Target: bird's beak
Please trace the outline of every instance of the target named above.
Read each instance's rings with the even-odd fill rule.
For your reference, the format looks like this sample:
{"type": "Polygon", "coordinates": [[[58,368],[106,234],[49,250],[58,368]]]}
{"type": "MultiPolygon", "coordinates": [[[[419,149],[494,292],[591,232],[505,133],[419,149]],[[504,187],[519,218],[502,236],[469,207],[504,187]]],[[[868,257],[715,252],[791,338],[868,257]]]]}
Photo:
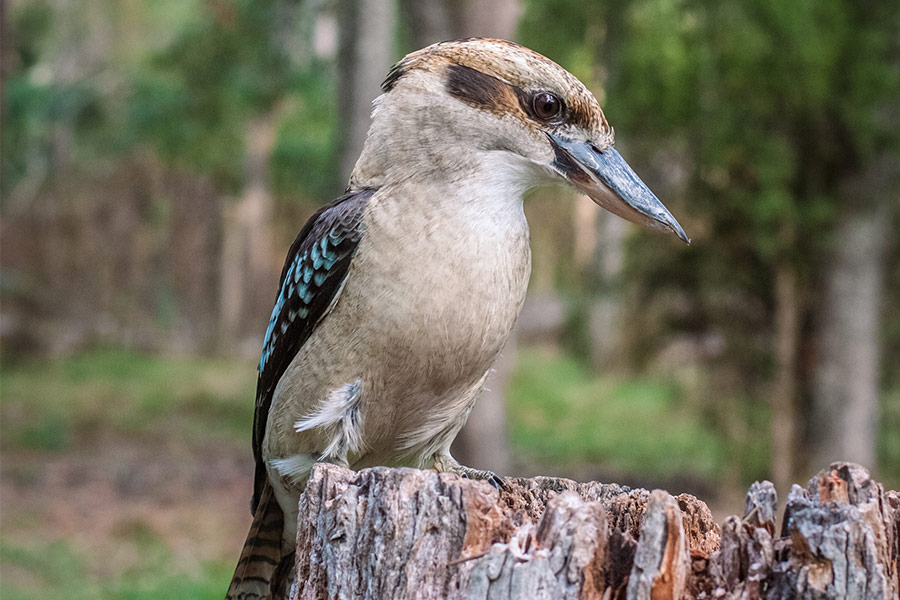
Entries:
{"type": "Polygon", "coordinates": [[[663,204],[641,180],[617,151],[611,146],[602,150],[589,141],[574,141],[560,135],[545,132],[555,151],[554,168],[581,191],[591,197],[598,205],[627,220],[646,227],[674,232],[684,242],[691,243],[682,227],[663,204]]]}

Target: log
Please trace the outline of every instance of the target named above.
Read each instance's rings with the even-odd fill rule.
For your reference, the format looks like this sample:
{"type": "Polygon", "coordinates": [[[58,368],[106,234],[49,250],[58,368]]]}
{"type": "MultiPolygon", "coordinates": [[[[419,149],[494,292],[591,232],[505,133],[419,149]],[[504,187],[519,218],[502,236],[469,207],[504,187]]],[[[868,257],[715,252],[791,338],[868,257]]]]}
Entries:
{"type": "Polygon", "coordinates": [[[356,472],[332,465],[317,464],[300,502],[295,579],[291,600],[358,599],[542,600],[546,599],[625,600],[833,598],[890,599],[900,598],[900,493],[884,490],[862,466],[836,462],[810,480],[805,489],[795,484],[789,494],[780,532],[776,527],[777,496],[771,482],[756,482],[749,488],[744,515],[728,517],[718,526],[706,504],[694,497],[594,482],[580,483],[557,478],[508,479],[506,488],[498,491],[486,483],[428,471],[377,467],[356,472]]]}

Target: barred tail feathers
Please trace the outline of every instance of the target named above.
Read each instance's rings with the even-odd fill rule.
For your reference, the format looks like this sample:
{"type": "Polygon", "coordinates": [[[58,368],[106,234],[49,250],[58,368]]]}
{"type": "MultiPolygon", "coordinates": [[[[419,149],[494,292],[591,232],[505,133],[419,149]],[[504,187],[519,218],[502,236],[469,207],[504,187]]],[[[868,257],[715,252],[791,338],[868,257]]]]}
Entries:
{"type": "Polygon", "coordinates": [[[268,482],[264,487],[247,537],[226,596],[226,600],[279,600],[286,599],[289,593],[294,560],[294,552],[282,553],[282,539],[284,515],[268,482]]]}

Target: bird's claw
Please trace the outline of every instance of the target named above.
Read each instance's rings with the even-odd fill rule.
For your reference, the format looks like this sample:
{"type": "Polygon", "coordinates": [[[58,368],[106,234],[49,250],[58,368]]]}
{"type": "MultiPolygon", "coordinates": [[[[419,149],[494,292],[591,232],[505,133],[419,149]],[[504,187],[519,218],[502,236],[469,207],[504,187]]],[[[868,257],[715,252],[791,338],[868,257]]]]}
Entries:
{"type": "Polygon", "coordinates": [[[459,465],[462,470],[459,474],[468,479],[484,481],[488,483],[496,489],[499,490],[506,488],[505,480],[500,476],[493,472],[488,470],[479,470],[459,465]]]}
{"type": "Polygon", "coordinates": [[[434,463],[434,468],[439,472],[449,472],[468,479],[485,481],[498,490],[504,489],[507,487],[504,479],[492,471],[476,469],[459,464],[456,460],[448,456],[437,457],[434,463]]]}
{"type": "Polygon", "coordinates": [[[492,472],[488,471],[490,475],[486,481],[493,486],[496,490],[502,490],[508,488],[504,478],[492,472]]]}

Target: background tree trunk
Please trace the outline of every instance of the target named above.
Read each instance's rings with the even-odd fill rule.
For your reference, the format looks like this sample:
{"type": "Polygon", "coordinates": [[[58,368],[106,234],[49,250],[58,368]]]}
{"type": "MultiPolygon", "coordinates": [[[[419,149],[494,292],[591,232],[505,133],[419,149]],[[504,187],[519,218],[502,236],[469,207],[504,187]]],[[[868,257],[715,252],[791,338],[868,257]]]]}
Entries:
{"type": "Polygon", "coordinates": [[[452,452],[462,463],[484,469],[488,469],[502,474],[509,473],[512,465],[507,432],[506,393],[515,368],[517,353],[517,341],[518,335],[515,330],[494,365],[486,381],[485,386],[466,423],[454,442],[452,452]]]}
{"type": "Polygon", "coordinates": [[[455,6],[456,24],[456,37],[492,37],[511,40],[515,37],[518,21],[523,11],[521,0],[451,0],[451,4],[455,6]]]}
{"type": "Polygon", "coordinates": [[[771,482],[755,483],[749,489],[744,517],[729,516],[720,528],[703,502],[686,494],[674,497],[665,492],[551,478],[513,479],[499,492],[487,484],[429,471],[377,468],[354,472],[331,465],[317,465],[300,501],[294,600],[329,598],[536,600],[606,598],[672,600],[684,598],[776,599],[787,598],[859,598],[888,600],[900,592],[898,580],[900,493],[885,490],[858,465],[838,463],[819,473],[804,490],[796,485],[790,493],[782,531],[776,534],[776,494],[771,482]]]}
{"type": "Polygon", "coordinates": [[[338,58],[338,96],[340,136],[339,156],[341,186],[345,185],[363,147],[369,126],[372,101],[381,93],[380,86],[390,67],[398,59],[394,49],[394,22],[395,4],[393,0],[340,0],[338,7],[339,45],[338,58]]]}
{"type": "Polygon", "coordinates": [[[13,72],[18,66],[18,58],[16,54],[13,50],[14,47],[10,35],[12,31],[8,21],[6,0],[0,0],[0,118],[4,113],[4,109],[6,102],[4,93],[6,80],[9,74],[13,72]]]}
{"type": "Polygon", "coordinates": [[[454,19],[454,6],[458,3],[448,0],[401,0],[404,13],[408,15],[408,22],[411,41],[414,48],[421,48],[440,41],[454,39],[457,35],[456,19],[454,19]]]}
{"type": "MultiPolygon", "coordinates": [[[[597,371],[608,371],[625,367],[624,355],[626,312],[625,300],[627,291],[623,279],[625,264],[625,242],[633,225],[598,207],[586,196],[579,196],[577,203],[593,205],[591,212],[594,235],[594,244],[586,262],[579,265],[585,281],[584,289],[587,293],[584,304],[588,312],[585,316],[588,324],[587,352],[590,363],[597,371]]],[[[626,1],[616,6],[608,5],[602,12],[602,21],[585,31],[585,44],[595,49],[596,64],[592,68],[592,75],[587,84],[604,105],[606,90],[620,75],[623,37],[631,3],[626,1]]],[[[662,198],[671,190],[657,190],[662,198]]],[[[628,153],[620,144],[618,150],[628,153]]]]}
{"type": "MultiPolygon", "coordinates": [[[[164,259],[169,266],[168,278],[176,311],[168,345],[181,351],[188,351],[213,353],[217,350],[220,339],[218,330],[220,313],[217,300],[221,299],[220,274],[222,251],[222,200],[210,178],[189,173],[167,174],[163,176],[153,173],[159,182],[160,194],[168,199],[171,215],[168,220],[164,259]]],[[[272,285],[268,281],[265,292],[272,294],[272,285]]],[[[271,296],[265,300],[271,303],[271,296]]]]}
{"type": "MultiPolygon", "coordinates": [[[[279,110],[274,108],[249,121],[245,137],[244,190],[240,198],[228,204],[223,211],[223,234],[220,276],[220,344],[226,348],[231,347],[249,332],[257,333],[271,305],[280,266],[272,263],[272,230],[273,198],[271,193],[268,166],[276,138],[279,110]]],[[[254,339],[254,349],[259,341],[254,339]]]]}
{"type": "Polygon", "coordinates": [[[833,256],[825,275],[820,318],[819,358],[815,373],[812,415],[814,434],[812,448],[813,460],[849,460],[866,464],[876,464],[877,421],[880,374],[880,321],[889,231],[898,198],[896,190],[900,181],[896,157],[884,156],[842,187],[845,207],[834,232],[833,256]]]}
{"type": "Polygon", "coordinates": [[[622,219],[602,209],[586,196],[577,198],[578,203],[595,207],[590,209],[591,220],[587,224],[593,231],[593,247],[586,263],[581,266],[587,282],[585,290],[589,293],[586,299],[588,331],[588,351],[591,364],[598,370],[608,370],[622,363],[621,353],[624,317],[624,291],[622,283],[625,254],[625,241],[630,225],[622,219]]]}
{"type": "Polygon", "coordinates": [[[524,9],[520,0],[402,0],[403,11],[409,15],[410,36],[415,47],[420,48],[436,42],[469,37],[491,37],[511,40],[515,37],[518,21],[524,9]]]}
{"type": "Polygon", "coordinates": [[[793,266],[782,260],[776,267],[775,280],[775,352],[776,368],[774,386],[771,393],[772,414],[770,427],[772,444],[771,471],[777,489],[788,489],[795,470],[796,434],[796,402],[798,386],[798,352],[800,336],[800,316],[801,312],[798,276],[793,266]]]}

